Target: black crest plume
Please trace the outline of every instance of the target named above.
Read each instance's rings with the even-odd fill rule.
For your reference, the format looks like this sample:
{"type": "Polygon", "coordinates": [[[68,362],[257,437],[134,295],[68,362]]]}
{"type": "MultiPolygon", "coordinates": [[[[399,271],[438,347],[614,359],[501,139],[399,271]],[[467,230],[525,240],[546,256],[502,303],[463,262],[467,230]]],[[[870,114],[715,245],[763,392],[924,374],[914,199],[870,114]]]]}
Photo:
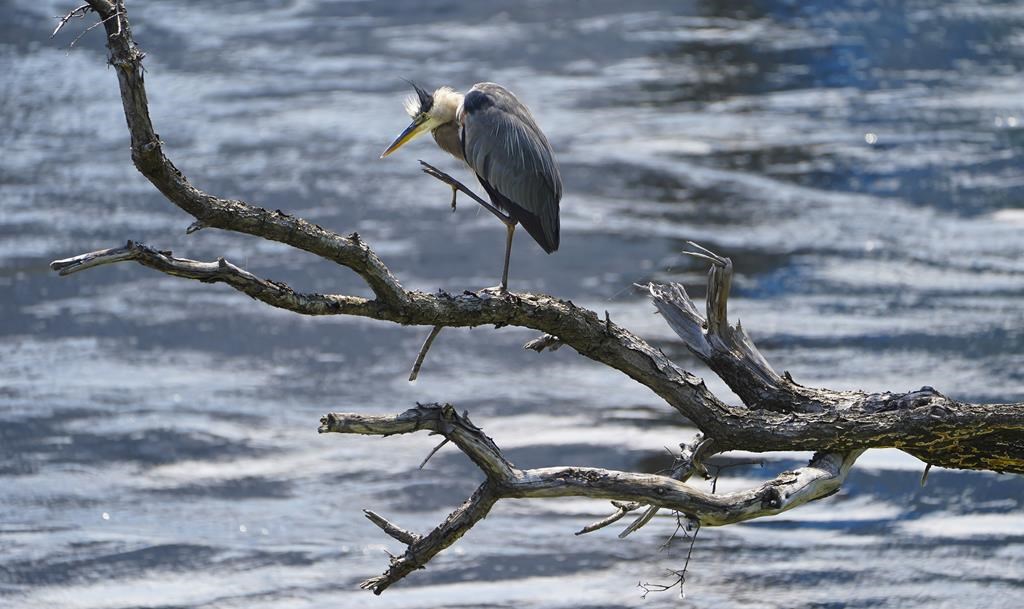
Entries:
{"type": "Polygon", "coordinates": [[[433,102],[433,95],[415,83],[407,79],[403,79],[414,88],[419,102],[419,113],[427,113],[432,108],[433,102]]]}

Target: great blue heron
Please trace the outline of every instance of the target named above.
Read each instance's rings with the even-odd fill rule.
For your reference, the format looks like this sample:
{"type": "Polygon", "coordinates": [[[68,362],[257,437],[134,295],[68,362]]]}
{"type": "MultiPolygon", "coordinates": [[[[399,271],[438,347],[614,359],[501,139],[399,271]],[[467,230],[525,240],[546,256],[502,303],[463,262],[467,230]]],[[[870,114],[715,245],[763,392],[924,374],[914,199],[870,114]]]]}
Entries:
{"type": "Polygon", "coordinates": [[[441,87],[432,94],[413,83],[417,96],[408,98],[405,108],[413,121],[382,154],[384,158],[422,133],[430,131],[439,147],[466,164],[473,170],[489,196],[492,205],[476,198],[506,225],[507,237],[501,291],[507,290],[509,261],[515,226],[520,224],[548,254],[557,250],[559,245],[559,204],[562,192],[561,178],[551,147],[527,108],[510,91],[495,83],[478,83],[464,96],[449,87],[441,87]]]}

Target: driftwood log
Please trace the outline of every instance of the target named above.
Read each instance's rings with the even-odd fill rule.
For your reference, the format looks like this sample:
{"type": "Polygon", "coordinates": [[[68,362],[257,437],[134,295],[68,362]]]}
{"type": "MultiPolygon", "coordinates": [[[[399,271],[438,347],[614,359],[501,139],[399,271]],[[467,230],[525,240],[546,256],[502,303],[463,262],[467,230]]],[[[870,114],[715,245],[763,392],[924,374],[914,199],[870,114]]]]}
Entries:
{"type": "Polygon", "coordinates": [[[652,390],[702,431],[682,448],[668,476],[580,467],[517,468],[504,457],[497,444],[451,405],[421,405],[391,417],[330,412],[320,420],[320,433],[391,435],[424,430],[439,434],[462,450],[482,471],[485,479],[472,496],[426,536],[410,532],[367,510],[367,517],[408,549],[393,560],[385,573],[362,584],[377,594],[428,562],[482,519],[499,499],[577,496],[614,500],[614,513],[579,532],[585,533],[607,526],[630,512],[644,508],[625,534],[647,523],[658,509],[673,510],[695,525],[723,525],[779,513],[837,492],[859,455],[867,448],[896,447],[933,466],[1024,473],[1024,404],[969,404],[952,399],[927,386],[911,392],[838,391],[801,386],[788,375],[777,375],[739,324],[729,325],[727,307],[733,270],[730,260],[694,245],[693,254],[710,262],[707,302],[703,313],[679,284],[645,286],[658,310],[689,349],[727,383],[743,403],[727,404],[711,393],[701,379],[683,369],[638,336],[587,309],[545,294],[481,292],[431,294],[406,290],[360,234],[342,235],[293,216],[207,193],[195,188],[167,157],[150,119],[142,62],[144,55],[134,42],[123,0],[90,0],[60,22],[94,11],[106,32],[110,63],[116,70],[135,166],[167,199],[197,219],[189,231],[208,226],[277,241],[317,255],[357,272],[371,289],[374,297],[297,292],[281,282],[260,278],[224,260],[197,262],[129,240],[126,245],[53,262],[51,267],[63,276],[108,263],[131,261],[169,275],[206,282],[222,282],[264,303],[305,315],[353,315],[403,324],[435,327],[521,326],[544,334],[525,346],[539,352],[567,345],[580,354],[622,372],[652,390]],[[802,450],[816,452],[807,466],[780,474],[757,487],[734,493],[712,494],[685,483],[694,474],[705,475],[704,462],[710,456],[732,450],[760,452],[802,450]]]}

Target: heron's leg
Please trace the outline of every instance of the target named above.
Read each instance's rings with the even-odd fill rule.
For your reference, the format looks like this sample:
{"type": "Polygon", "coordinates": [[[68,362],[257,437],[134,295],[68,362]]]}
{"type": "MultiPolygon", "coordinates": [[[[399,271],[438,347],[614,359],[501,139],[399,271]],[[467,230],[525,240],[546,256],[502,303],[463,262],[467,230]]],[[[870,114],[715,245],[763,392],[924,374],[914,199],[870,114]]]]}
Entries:
{"type": "Polygon", "coordinates": [[[506,222],[507,232],[507,237],[503,271],[500,289],[503,292],[507,292],[508,282],[508,274],[510,262],[510,256],[513,240],[514,233],[516,226],[516,222],[506,222]]]}
{"type": "Polygon", "coordinates": [[[424,161],[420,160],[422,167],[422,171],[449,185],[453,190],[453,209],[454,207],[454,196],[456,191],[461,191],[469,196],[501,220],[506,225],[510,222],[514,222],[509,216],[500,210],[491,203],[483,199],[463,184],[448,174],[441,171],[424,161]]]}

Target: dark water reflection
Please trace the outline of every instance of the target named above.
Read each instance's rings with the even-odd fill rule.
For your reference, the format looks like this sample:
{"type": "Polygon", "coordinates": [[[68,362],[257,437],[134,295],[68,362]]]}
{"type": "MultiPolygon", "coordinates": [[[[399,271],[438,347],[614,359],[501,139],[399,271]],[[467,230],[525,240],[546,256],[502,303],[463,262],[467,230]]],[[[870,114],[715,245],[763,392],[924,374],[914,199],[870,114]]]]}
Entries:
{"type": "MultiPolygon", "coordinates": [[[[730,254],[739,270],[734,308],[773,363],[808,384],[897,391],[929,384],[961,399],[1024,401],[1024,35],[1024,4],[1008,2],[339,2],[130,2],[137,37],[146,52],[153,117],[173,159],[198,186],[365,236],[409,287],[457,290],[494,284],[501,260],[501,227],[467,205],[450,215],[446,188],[418,174],[415,158],[447,163],[428,141],[381,163],[375,157],[402,125],[403,77],[464,88],[480,80],[499,81],[522,93],[556,147],[566,184],[563,249],[550,259],[524,238],[513,255],[514,288],[547,291],[610,314],[688,366],[697,368],[631,284],[649,279],[686,281],[700,294],[703,268],[678,254],[688,238],[730,254]]],[[[96,30],[65,53],[73,33],[49,43],[50,17],[72,7],[51,1],[0,0],[0,212],[0,605],[16,607],[560,607],[681,606],[673,594],[640,597],[634,584],[680,566],[686,545],[657,550],[673,528],[666,518],[626,541],[570,535],[607,509],[594,501],[509,502],[423,571],[378,599],[354,589],[359,580],[382,570],[393,547],[358,512],[370,506],[415,530],[426,531],[472,490],[479,475],[463,457],[443,450],[423,472],[415,468],[434,442],[426,437],[379,439],[316,437],[316,421],[328,409],[395,413],[418,401],[447,400],[465,408],[521,465],[576,464],[655,471],[666,465],[664,450],[692,433],[649,392],[564,350],[539,357],[518,348],[531,333],[510,329],[443,333],[417,385],[402,380],[424,331],[349,319],[299,319],[258,304],[223,286],[196,285],[124,265],[57,280],[45,266],[52,259],[136,238],[199,260],[223,255],[254,272],[310,291],[364,293],[354,275],[274,244],[211,231],[184,236],[189,218],[163,201],[132,167],[113,74],[96,30]]],[[[1024,577],[1024,485],[1019,477],[937,471],[920,487],[921,464],[896,452],[866,454],[844,493],[781,518],[700,533],[683,607],[1016,607],[1024,577]]],[[[784,454],[763,467],[731,468],[719,488],[740,488],[805,458],[784,454]]]]}

